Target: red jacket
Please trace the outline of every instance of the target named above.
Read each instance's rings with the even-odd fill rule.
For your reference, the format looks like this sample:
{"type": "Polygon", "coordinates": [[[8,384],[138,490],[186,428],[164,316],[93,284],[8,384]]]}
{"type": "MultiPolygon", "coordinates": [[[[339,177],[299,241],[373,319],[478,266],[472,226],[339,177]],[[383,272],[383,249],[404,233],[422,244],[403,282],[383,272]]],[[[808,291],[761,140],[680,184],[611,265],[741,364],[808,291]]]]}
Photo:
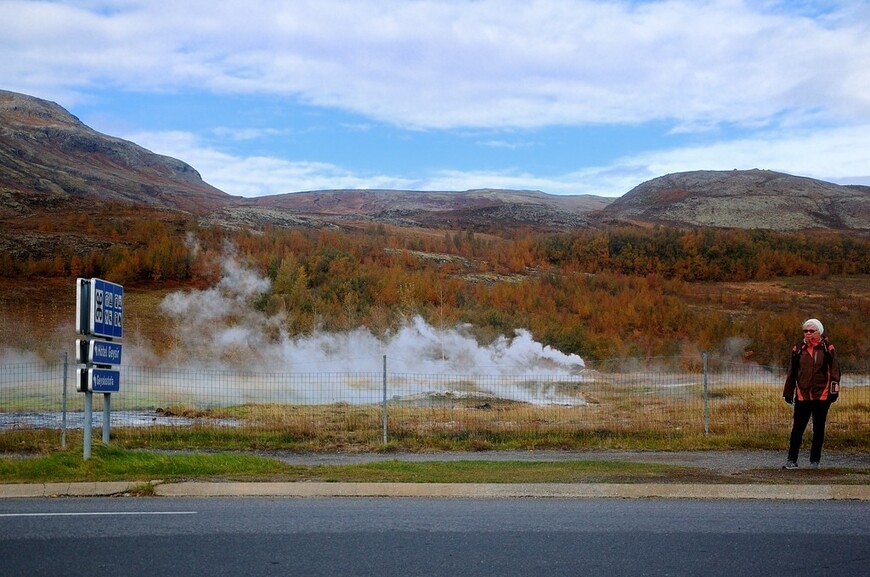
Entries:
{"type": "Polygon", "coordinates": [[[805,342],[795,345],[792,352],[792,358],[789,371],[784,385],[783,396],[788,400],[794,399],[799,401],[814,400],[836,400],[837,394],[831,394],[830,389],[831,382],[839,383],[841,374],[839,364],[834,347],[826,338],[822,338],[818,345],[811,347],[805,342]]]}

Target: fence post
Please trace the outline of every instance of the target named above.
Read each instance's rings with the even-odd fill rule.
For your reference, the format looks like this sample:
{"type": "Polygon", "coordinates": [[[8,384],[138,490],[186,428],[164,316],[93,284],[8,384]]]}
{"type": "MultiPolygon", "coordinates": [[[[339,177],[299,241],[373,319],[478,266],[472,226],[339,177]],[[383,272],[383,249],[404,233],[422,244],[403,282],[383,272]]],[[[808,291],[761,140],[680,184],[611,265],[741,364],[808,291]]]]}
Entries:
{"type": "Polygon", "coordinates": [[[386,445],[388,441],[388,437],[387,433],[388,427],[387,398],[387,358],[385,354],[383,357],[383,443],[386,445]]]}
{"type": "Polygon", "coordinates": [[[708,386],[708,354],[705,350],[703,353],[703,379],[704,411],[704,432],[706,437],[709,433],[709,406],[708,399],[709,401],[708,386]]]}
{"type": "Polygon", "coordinates": [[[64,351],[63,378],[62,407],[62,430],[61,445],[64,450],[67,446],[67,397],[68,375],[68,353],[64,351]]]}

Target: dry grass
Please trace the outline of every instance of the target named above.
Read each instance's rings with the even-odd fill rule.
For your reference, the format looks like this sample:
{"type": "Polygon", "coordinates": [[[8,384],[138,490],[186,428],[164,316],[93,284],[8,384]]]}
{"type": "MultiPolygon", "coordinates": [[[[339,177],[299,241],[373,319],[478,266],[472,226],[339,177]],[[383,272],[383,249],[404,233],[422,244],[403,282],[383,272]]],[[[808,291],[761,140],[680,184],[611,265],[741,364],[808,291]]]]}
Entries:
{"type": "MultiPolygon", "coordinates": [[[[628,373],[597,375],[585,383],[567,383],[559,393],[578,402],[571,405],[544,405],[492,397],[443,393],[418,395],[388,402],[387,443],[383,439],[384,414],[382,405],[344,403],[313,405],[259,402],[220,407],[210,406],[180,395],[161,400],[154,392],[126,393],[113,402],[113,410],[136,409],[156,417],[153,426],[113,426],[112,439],[126,447],[267,448],[311,451],[471,450],[565,448],[684,449],[781,448],[791,426],[791,408],[779,397],[778,375],[754,380],[745,374],[734,378],[718,375],[710,385],[706,408],[699,374],[628,373]],[[158,418],[172,416],[186,419],[183,424],[158,418]]],[[[826,439],[827,448],[866,451],[870,448],[870,387],[858,386],[848,389],[830,411],[826,439]]],[[[58,446],[60,431],[21,427],[0,432],[0,451],[44,451],[58,446]]],[[[31,391],[3,407],[4,411],[45,411],[50,402],[31,391]]],[[[68,431],[73,443],[81,431],[68,431]]],[[[82,396],[72,392],[72,400],[80,404],[82,396]]]]}
{"type": "MultiPolygon", "coordinates": [[[[324,405],[247,404],[223,408],[201,408],[179,405],[164,410],[196,420],[192,427],[155,427],[113,430],[113,436],[127,446],[150,446],[268,448],[303,450],[385,451],[394,450],[462,450],[568,448],[674,449],[781,448],[791,423],[791,408],[779,397],[754,385],[740,384],[720,388],[708,404],[709,432],[705,433],[703,399],[692,391],[666,395],[648,393],[627,395],[625,390],[609,387],[588,394],[589,404],[573,406],[543,406],[511,401],[486,401],[462,399],[425,406],[393,402],[388,405],[387,443],[383,444],[383,407],[378,405],[328,404],[324,405]],[[234,427],[215,425],[227,419],[242,424],[234,427]]],[[[867,450],[870,445],[867,399],[853,394],[836,403],[830,413],[825,446],[832,449],[867,450]]]]}

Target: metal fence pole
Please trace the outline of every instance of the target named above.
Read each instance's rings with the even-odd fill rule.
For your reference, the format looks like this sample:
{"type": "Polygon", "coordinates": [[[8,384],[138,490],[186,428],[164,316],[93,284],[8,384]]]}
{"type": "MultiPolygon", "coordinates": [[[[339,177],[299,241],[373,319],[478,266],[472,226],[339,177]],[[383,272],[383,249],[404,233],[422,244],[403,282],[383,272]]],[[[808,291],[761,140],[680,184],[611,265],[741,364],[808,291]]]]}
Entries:
{"type": "Polygon", "coordinates": [[[704,400],[703,398],[704,406],[704,430],[705,436],[709,434],[709,404],[708,381],[708,354],[705,350],[703,354],[703,390],[704,400]]]}
{"type": "Polygon", "coordinates": [[[68,353],[64,351],[63,380],[62,407],[62,428],[61,445],[64,450],[67,446],[67,397],[68,375],[68,353]]]}
{"type": "Polygon", "coordinates": [[[383,357],[383,443],[387,445],[388,438],[387,434],[388,424],[387,401],[387,358],[385,354],[383,357]]]}

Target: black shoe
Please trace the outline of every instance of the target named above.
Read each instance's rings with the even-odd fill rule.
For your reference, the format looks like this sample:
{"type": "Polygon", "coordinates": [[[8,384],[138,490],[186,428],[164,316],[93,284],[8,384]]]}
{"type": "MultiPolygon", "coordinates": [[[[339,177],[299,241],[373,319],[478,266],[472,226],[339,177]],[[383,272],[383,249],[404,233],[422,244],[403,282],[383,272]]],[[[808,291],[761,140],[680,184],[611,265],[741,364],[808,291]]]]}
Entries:
{"type": "Polygon", "coordinates": [[[811,468],[815,469],[819,469],[820,467],[820,463],[818,462],[811,462],[810,465],[811,468]]]}
{"type": "Polygon", "coordinates": [[[784,466],[783,465],[783,469],[797,469],[798,465],[796,461],[788,460],[784,466]]]}

